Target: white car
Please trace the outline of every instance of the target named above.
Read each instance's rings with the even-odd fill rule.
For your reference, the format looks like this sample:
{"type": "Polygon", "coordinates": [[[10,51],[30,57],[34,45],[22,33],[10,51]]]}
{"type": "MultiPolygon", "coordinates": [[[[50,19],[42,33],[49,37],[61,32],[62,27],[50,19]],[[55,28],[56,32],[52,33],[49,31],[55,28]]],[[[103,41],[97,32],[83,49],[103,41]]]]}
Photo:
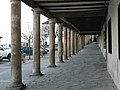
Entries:
{"type": "Polygon", "coordinates": [[[1,46],[0,47],[0,55],[2,55],[2,59],[8,59],[10,62],[11,54],[11,48],[5,48],[1,46]]]}

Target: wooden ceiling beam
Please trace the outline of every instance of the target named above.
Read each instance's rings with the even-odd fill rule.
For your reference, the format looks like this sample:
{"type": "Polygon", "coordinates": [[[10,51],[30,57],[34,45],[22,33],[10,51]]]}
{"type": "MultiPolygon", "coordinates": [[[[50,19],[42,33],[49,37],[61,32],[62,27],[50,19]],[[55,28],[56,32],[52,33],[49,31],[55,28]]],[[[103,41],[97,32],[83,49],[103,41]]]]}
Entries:
{"type": "MultiPolygon", "coordinates": [[[[98,8],[103,8],[105,6],[103,5],[96,5],[92,6],[69,6],[65,7],[67,6],[59,7],[43,7],[47,10],[65,10],[68,9],[66,10],[73,9],[87,9],[91,8],[89,9],[98,8]]],[[[107,6],[106,7],[107,9],[107,6]]]]}
{"type": "MultiPolygon", "coordinates": [[[[64,2],[60,3],[62,2],[57,3],[59,2],[54,3],[56,2],[50,3],[52,2],[47,3],[43,3],[35,1],[37,2],[35,3],[39,3],[39,5],[44,7],[53,6],[51,7],[56,6],[71,6],[84,5],[82,6],[87,5],[104,5],[105,2],[103,1],[95,1],[81,2],[64,2]]],[[[108,3],[107,1],[106,3],[108,3]]]]}
{"type": "Polygon", "coordinates": [[[58,13],[56,12],[60,13],[64,13],[73,12],[71,13],[76,12],[87,12],[91,11],[92,12],[100,10],[103,10],[104,12],[104,8],[97,8],[93,9],[81,9],[69,10],[47,10],[52,13],[58,13]]]}
{"type": "MultiPolygon", "coordinates": [[[[33,0],[35,1],[43,3],[56,2],[83,2],[90,1],[94,1],[92,0],[33,0]]],[[[110,1],[108,0],[93,0],[96,1],[110,1]]]]}

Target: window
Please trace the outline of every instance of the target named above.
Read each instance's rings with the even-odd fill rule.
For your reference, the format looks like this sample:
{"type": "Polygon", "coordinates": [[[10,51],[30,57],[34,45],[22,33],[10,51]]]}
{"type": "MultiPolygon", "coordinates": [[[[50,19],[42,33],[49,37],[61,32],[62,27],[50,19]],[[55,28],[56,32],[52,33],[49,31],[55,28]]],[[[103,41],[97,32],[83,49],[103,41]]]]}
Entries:
{"type": "Polygon", "coordinates": [[[111,23],[111,17],[110,20],[108,22],[108,51],[111,55],[112,53],[112,36],[111,23]]]}

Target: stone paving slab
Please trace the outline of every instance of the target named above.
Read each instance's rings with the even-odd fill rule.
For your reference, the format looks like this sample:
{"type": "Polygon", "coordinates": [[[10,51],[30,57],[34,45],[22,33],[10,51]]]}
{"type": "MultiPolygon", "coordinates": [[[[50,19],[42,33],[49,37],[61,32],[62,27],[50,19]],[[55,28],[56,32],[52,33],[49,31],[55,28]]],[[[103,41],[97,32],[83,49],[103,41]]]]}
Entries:
{"type": "Polygon", "coordinates": [[[100,50],[96,43],[92,43],[83,48],[79,53],[71,57],[73,58],[70,59],[65,61],[65,63],[61,63],[57,64],[59,66],[55,68],[47,68],[41,71],[44,73],[44,76],[40,77],[37,77],[32,80],[31,81],[26,83],[27,87],[26,90],[117,90],[116,85],[115,87],[114,83],[111,78],[106,69],[106,62],[100,50]]]}

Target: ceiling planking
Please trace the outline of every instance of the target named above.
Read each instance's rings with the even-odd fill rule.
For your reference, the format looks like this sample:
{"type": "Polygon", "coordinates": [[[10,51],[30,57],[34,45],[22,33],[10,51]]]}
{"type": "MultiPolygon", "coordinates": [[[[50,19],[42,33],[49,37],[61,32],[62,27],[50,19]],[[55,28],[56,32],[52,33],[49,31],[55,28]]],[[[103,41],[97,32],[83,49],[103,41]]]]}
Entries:
{"type": "Polygon", "coordinates": [[[109,4],[109,0],[21,0],[28,5],[33,8],[40,8],[42,12],[42,14],[48,17],[49,18],[53,17],[58,19],[69,25],[71,25],[71,27],[72,27],[77,31],[82,34],[91,34],[100,33],[100,32],[105,21],[107,10],[109,4]]]}

